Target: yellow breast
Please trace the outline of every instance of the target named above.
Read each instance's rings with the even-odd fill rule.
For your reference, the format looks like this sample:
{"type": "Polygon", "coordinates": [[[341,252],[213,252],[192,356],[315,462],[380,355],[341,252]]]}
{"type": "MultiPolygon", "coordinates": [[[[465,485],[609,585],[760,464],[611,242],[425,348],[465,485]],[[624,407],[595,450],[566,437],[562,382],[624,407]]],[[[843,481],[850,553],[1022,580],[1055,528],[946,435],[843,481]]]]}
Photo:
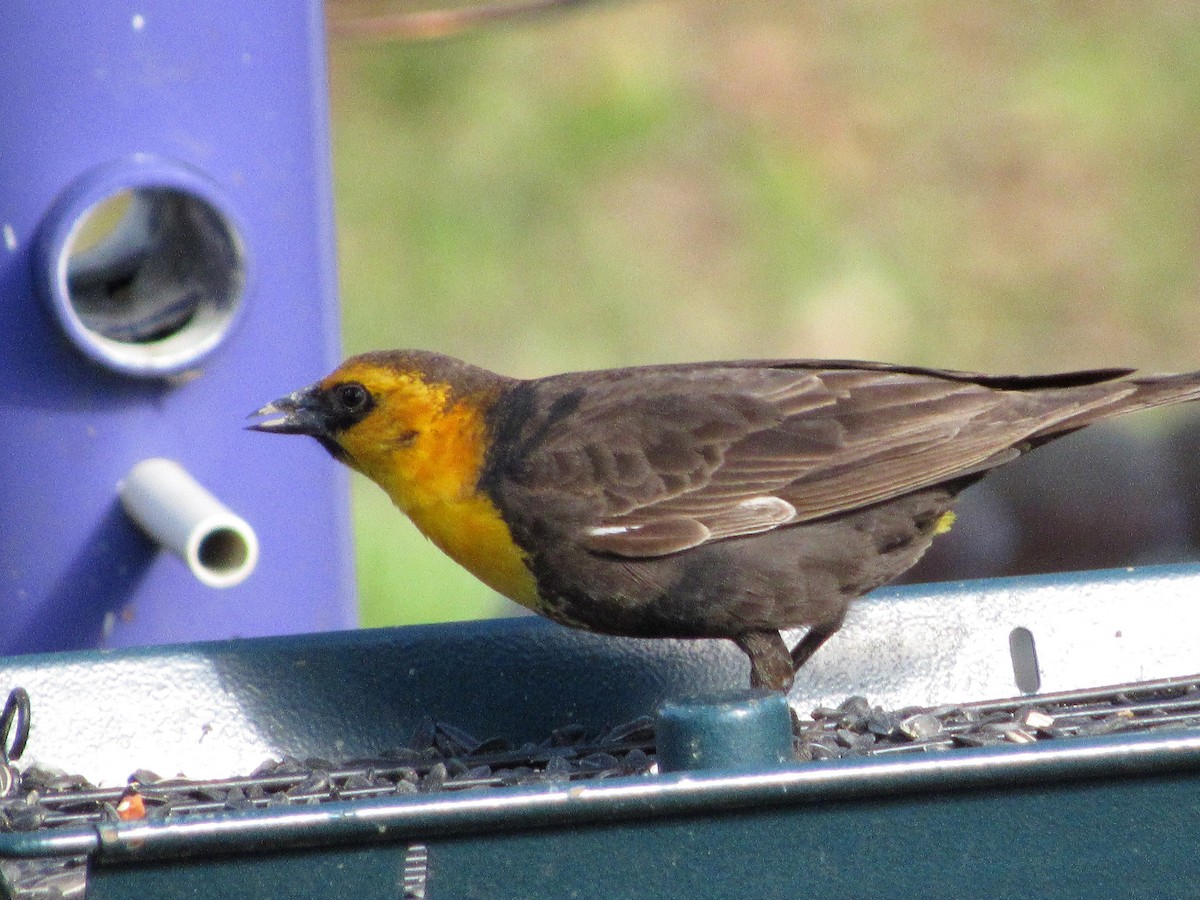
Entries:
{"type": "Polygon", "coordinates": [[[525,561],[524,555],[513,541],[510,531],[489,499],[480,495],[454,503],[414,506],[407,513],[420,530],[453,559],[494,590],[531,609],[537,609],[539,604],[535,583],[525,561]]]}
{"type": "Polygon", "coordinates": [[[415,385],[392,416],[370,417],[343,435],[343,443],[354,458],[353,466],[379,484],[425,535],[453,559],[494,590],[533,610],[539,605],[535,581],[503,518],[489,497],[477,490],[479,475],[486,454],[488,434],[482,411],[470,400],[448,405],[442,386],[415,385]],[[387,431],[390,420],[401,418],[414,424],[419,435],[410,441],[399,441],[387,431]]]}

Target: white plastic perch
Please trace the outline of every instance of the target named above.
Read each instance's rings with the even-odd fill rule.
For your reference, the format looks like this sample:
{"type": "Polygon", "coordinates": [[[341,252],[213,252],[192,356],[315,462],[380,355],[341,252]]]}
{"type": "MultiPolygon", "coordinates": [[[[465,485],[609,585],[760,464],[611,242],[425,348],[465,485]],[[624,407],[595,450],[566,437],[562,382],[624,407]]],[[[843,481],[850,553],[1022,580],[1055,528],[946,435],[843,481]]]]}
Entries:
{"type": "Polygon", "coordinates": [[[244,581],[256,567],[259,544],[254,531],[247,522],[230,511],[175,461],[163,458],[150,458],[136,464],[118,486],[119,498],[126,512],[148,536],[183,559],[195,577],[205,585],[215,588],[232,587],[244,581]]]}

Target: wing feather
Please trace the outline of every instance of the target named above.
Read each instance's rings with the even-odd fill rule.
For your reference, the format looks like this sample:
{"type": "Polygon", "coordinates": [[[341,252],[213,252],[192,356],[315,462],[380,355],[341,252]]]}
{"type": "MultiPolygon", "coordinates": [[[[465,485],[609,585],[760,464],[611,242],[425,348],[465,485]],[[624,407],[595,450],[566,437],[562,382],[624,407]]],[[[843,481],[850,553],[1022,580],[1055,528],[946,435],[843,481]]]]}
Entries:
{"type": "Polygon", "coordinates": [[[571,390],[571,413],[543,423],[507,475],[538,495],[538,508],[552,508],[571,521],[570,536],[597,552],[634,557],[665,555],[709,541],[742,536],[841,513],[989,469],[1018,455],[1020,442],[1108,402],[1124,389],[1111,373],[1096,373],[1096,383],[1048,379],[1044,385],[1028,380],[988,378],[931,370],[839,365],[829,368],[795,364],[674,367],[592,373],[593,377],[563,376],[532,383],[560,398],[571,390]]]}

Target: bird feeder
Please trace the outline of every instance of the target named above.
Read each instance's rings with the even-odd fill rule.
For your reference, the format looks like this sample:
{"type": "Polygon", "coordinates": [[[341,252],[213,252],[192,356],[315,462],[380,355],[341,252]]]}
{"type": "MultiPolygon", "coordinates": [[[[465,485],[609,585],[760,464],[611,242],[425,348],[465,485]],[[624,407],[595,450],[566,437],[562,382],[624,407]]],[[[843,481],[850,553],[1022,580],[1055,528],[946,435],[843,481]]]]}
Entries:
{"type": "Polygon", "coordinates": [[[0,363],[6,439],[0,470],[8,513],[0,525],[0,654],[326,630],[354,624],[345,478],[315,448],[268,446],[241,431],[242,418],[270,385],[284,386],[328,369],[338,357],[322,6],[261,2],[236,10],[209,4],[76,5],[53,0],[34,11],[16,6],[0,14],[0,211],[0,363]]]}

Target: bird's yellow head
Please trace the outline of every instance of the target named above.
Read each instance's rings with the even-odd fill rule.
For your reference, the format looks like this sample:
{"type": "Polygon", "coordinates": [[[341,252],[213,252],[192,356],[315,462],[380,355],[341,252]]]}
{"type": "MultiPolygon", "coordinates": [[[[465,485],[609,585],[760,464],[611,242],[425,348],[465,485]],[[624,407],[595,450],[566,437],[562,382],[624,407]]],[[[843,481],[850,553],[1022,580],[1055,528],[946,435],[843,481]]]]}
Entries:
{"type": "Polygon", "coordinates": [[[309,435],[317,439],[334,457],[378,483],[406,513],[437,500],[448,500],[474,489],[486,447],[486,413],[508,379],[447,357],[422,351],[388,351],[352,357],[323,380],[266,405],[256,414],[268,417],[249,427],[266,432],[309,435]]]}
{"type": "Polygon", "coordinates": [[[273,402],[256,412],[265,419],[249,427],[257,431],[309,435],[317,439],[333,456],[375,481],[431,540],[490,587],[534,609],[539,601],[534,580],[502,517],[486,493],[478,486],[489,443],[488,412],[513,381],[448,357],[422,351],[393,351],[366,354],[350,359],[321,381],[273,402]]]}

